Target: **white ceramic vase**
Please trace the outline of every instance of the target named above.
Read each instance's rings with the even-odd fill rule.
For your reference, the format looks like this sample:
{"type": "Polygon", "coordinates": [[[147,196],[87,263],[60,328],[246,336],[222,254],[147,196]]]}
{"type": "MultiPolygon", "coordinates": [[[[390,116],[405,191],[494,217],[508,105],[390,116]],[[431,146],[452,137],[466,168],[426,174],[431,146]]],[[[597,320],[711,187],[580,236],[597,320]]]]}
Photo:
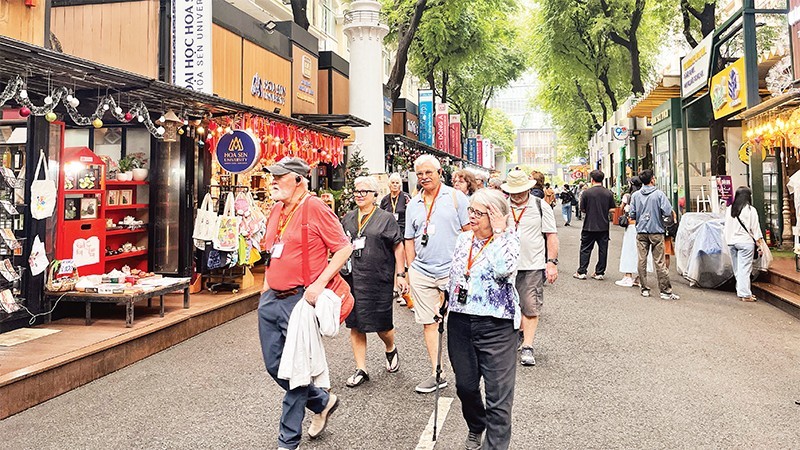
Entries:
{"type": "Polygon", "coordinates": [[[117,181],[131,181],[133,178],[133,173],[132,171],[129,171],[125,172],[121,172],[117,174],[117,181]]]}
{"type": "Polygon", "coordinates": [[[149,170],[145,168],[134,168],[132,171],[132,179],[135,181],[143,181],[147,178],[149,170]]]}

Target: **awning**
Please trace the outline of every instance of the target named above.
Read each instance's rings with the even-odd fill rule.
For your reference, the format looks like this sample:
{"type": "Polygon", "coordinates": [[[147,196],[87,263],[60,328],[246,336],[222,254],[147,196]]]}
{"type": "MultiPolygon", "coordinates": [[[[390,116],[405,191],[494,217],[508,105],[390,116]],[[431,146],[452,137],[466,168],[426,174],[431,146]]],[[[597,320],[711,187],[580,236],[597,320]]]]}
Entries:
{"type": "Polygon", "coordinates": [[[366,127],[370,126],[370,122],[352,115],[336,114],[293,114],[294,118],[314,124],[331,128],[338,128],[343,126],[358,127],[366,127]]]}
{"type": "Polygon", "coordinates": [[[627,117],[631,118],[640,117],[652,117],[653,110],[668,100],[675,98],[680,98],[681,94],[680,89],[680,75],[666,75],[646,93],[634,103],[627,113],[627,117]]]}
{"type": "Polygon", "coordinates": [[[302,127],[322,133],[343,138],[346,134],[318,125],[215,96],[191,90],[122,70],[6,37],[0,35],[0,83],[6,83],[18,75],[25,78],[30,97],[40,99],[45,97],[53,87],[60,86],[75,90],[75,96],[81,99],[80,111],[84,114],[92,113],[99,99],[108,94],[120,99],[123,104],[141,101],[152,111],[162,113],[168,109],[183,110],[189,117],[196,118],[230,115],[241,113],[250,113],[272,120],[302,127]]]}

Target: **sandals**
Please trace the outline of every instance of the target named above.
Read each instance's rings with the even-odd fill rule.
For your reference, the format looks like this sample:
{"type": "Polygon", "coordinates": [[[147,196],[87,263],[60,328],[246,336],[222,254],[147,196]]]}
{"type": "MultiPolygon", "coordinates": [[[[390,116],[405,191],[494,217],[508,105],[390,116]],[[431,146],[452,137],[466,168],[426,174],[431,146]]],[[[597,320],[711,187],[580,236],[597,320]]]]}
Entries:
{"type": "Polygon", "coordinates": [[[346,380],[346,386],[352,388],[359,386],[365,382],[369,381],[369,377],[367,373],[361,369],[356,369],[353,375],[346,380]]]}
{"type": "Polygon", "coordinates": [[[387,372],[392,373],[396,373],[399,369],[399,357],[396,345],[394,350],[390,352],[384,352],[387,360],[386,368],[387,372]]]}
{"type": "Polygon", "coordinates": [[[746,297],[739,297],[739,300],[743,302],[756,302],[757,300],[755,296],[753,294],[752,296],[746,297]]]}

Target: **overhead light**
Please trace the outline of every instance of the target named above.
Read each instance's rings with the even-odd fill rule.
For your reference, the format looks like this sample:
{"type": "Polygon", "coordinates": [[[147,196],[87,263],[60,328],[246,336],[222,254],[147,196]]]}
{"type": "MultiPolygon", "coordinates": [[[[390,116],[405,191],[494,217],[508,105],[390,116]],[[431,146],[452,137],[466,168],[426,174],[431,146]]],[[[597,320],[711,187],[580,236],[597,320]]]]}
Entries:
{"type": "Polygon", "coordinates": [[[275,29],[277,25],[274,21],[270,20],[270,21],[263,23],[259,24],[258,26],[262,29],[268,33],[272,33],[275,29]]]}

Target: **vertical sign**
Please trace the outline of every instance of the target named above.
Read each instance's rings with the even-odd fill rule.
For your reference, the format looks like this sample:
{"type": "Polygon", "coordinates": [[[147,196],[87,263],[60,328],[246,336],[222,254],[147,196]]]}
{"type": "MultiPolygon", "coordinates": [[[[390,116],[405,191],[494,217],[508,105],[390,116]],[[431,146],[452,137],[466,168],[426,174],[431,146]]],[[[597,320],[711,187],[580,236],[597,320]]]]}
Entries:
{"type": "Polygon", "coordinates": [[[448,136],[449,126],[449,117],[448,113],[449,107],[448,103],[444,103],[436,105],[435,128],[435,148],[446,153],[450,153],[449,148],[448,136]]]}
{"type": "Polygon", "coordinates": [[[713,38],[713,33],[710,33],[694,48],[681,60],[681,91],[683,99],[688,97],[707,85],[709,76],[713,38]]]}
{"type": "Polygon", "coordinates": [[[209,94],[213,94],[212,65],[212,0],[172,0],[172,81],[175,85],[192,90],[209,94]]]}
{"type": "Polygon", "coordinates": [[[468,129],[467,136],[467,145],[465,157],[467,160],[474,163],[476,158],[477,150],[477,131],[474,129],[468,129]]]}
{"type": "Polygon", "coordinates": [[[477,135],[476,157],[474,163],[481,166],[483,165],[483,140],[481,135],[477,135]]]}
{"type": "Polygon", "coordinates": [[[461,158],[462,156],[461,129],[460,115],[456,114],[449,116],[449,133],[450,145],[449,145],[451,153],[456,157],[461,158]]]}
{"type": "Polygon", "coordinates": [[[734,194],[732,178],[731,176],[717,176],[716,179],[717,186],[718,196],[720,202],[724,201],[727,206],[732,206],[734,194]]]}
{"type": "Polygon", "coordinates": [[[434,115],[433,92],[432,90],[419,90],[419,114],[418,118],[419,122],[419,140],[423,143],[429,146],[433,146],[434,136],[434,115]]]}
{"type": "Polygon", "coordinates": [[[483,153],[484,151],[483,160],[483,167],[490,169],[494,168],[493,146],[490,139],[483,139],[483,153]]]}

